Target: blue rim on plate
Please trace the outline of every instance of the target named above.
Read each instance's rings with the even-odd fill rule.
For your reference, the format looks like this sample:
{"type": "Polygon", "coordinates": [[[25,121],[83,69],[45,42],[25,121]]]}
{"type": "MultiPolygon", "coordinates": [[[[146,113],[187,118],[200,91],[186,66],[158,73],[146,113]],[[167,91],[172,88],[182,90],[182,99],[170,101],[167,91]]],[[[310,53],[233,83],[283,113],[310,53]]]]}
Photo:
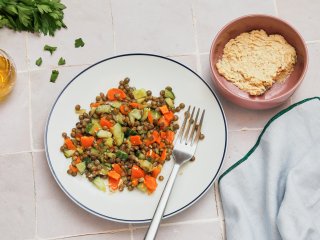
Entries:
{"type": "Polygon", "coordinates": [[[225,115],[220,102],[213,90],[211,88],[198,74],[188,67],[181,63],[172,59],[162,56],[153,54],[143,53],[132,53],[126,54],[118,55],[102,60],[88,67],[75,76],[63,89],[59,94],[54,103],[51,109],[46,123],[44,135],[44,139],[45,151],[48,164],[51,172],[59,186],[68,197],[75,203],[82,208],[96,216],[109,220],[118,222],[127,223],[146,223],[151,221],[151,219],[131,220],[121,219],[108,216],[97,212],[89,208],[81,203],[75,198],[67,191],[59,180],[52,166],[50,157],[48,153],[47,138],[48,127],[52,112],[56,104],[60,97],[69,85],[75,80],[82,74],[93,67],[101,63],[117,58],[125,57],[130,56],[148,56],[152,57],[161,58],[175,63],[183,67],[188,70],[195,75],[205,84],[212,94],[216,100],[220,109],[223,118],[225,129],[225,140],[223,153],[218,170],[210,182],[204,190],[195,198],[190,202],[184,206],[177,210],[163,216],[163,218],[167,218],[172,216],[184,210],[192,205],[202,197],[210,188],[213,184],[217,176],[220,171],[223,164],[226,151],[227,147],[227,142],[228,137],[227,132],[227,124],[226,120],[225,115]]]}

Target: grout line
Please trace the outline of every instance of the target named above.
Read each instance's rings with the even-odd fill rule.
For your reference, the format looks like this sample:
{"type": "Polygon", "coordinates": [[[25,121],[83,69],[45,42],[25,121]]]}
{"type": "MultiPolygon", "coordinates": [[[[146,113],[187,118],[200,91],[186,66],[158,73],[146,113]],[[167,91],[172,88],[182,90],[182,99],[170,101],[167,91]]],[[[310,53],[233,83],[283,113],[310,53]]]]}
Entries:
{"type": "MultiPolygon", "coordinates": [[[[63,65],[59,66],[51,65],[44,67],[33,68],[28,71],[30,72],[35,72],[45,70],[62,69],[66,68],[75,67],[87,67],[93,64],[94,63],[85,63],[83,64],[77,64],[63,65]]],[[[22,72],[26,72],[24,71],[19,71],[22,72]]]]}
{"type": "Polygon", "coordinates": [[[199,45],[197,31],[197,21],[195,16],[195,12],[194,7],[192,2],[191,7],[192,19],[193,25],[194,37],[196,54],[196,67],[197,71],[200,76],[202,75],[202,70],[200,58],[199,49],[199,45]]]}
{"type": "Polygon", "coordinates": [[[279,13],[277,5],[277,0],[273,0],[273,3],[275,11],[275,15],[278,16],[279,16],[279,13]]]}
{"type": "Polygon", "coordinates": [[[110,11],[111,17],[112,28],[113,36],[113,45],[114,55],[116,55],[117,51],[116,46],[115,35],[116,37],[114,25],[114,20],[112,8],[112,0],[107,1],[109,2],[110,11]]]}
{"type": "Polygon", "coordinates": [[[218,201],[219,201],[217,197],[217,191],[218,191],[217,187],[218,187],[216,183],[214,183],[214,196],[216,208],[216,212],[219,219],[220,216],[219,215],[220,211],[219,210],[219,205],[218,201]]]}
{"type": "Polygon", "coordinates": [[[305,41],[307,45],[308,44],[313,44],[320,43],[320,40],[308,40],[310,41],[305,41]]]}
{"type": "Polygon", "coordinates": [[[42,149],[32,149],[34,150],[29,150],[16,152],[12,152],[0,154],[0,158],[2,156],[13,155],[17,154],[32,153],[43,152],[46,150],[42,149]]]}
{"type": "Polygon", "coordinates": [[[209,52],[199,52],[199,55],[209,55],[211,53],[209,52]]]}
{"type": "Polygon", "coordinates": [[[54,240],[67,239],[77,237],[93,236],[98,235],[111,234],[115,234],[117,233],[129,231],[129,229],[128,228],[124,228],[122,229],[110,230],[102,232],[86,233],[81,234],[69,235],[58,237],[45,238],[47,239],[45,240],[54,240]]]}
{"type": "Polygon", "coordinates": [[[32,159],[33,173],[33,178],[34,190],[34,194],[35,210],[35,236],[39,235],[38,234],[38,219],[37,214],[38,216],[37,205],[37,195],[35,179],[35,164],[34,155],[32,151],[31,154],[32,159]]]}

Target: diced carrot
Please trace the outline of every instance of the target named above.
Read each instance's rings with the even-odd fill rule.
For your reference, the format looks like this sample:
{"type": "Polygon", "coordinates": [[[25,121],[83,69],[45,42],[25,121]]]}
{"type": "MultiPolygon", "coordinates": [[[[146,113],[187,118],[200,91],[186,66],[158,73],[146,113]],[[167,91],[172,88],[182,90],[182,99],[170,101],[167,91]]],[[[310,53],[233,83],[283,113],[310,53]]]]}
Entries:
{"type": "Polygon", "coordinates": [[[117,100],[122,100],[126,98],[126,95],[124,91],[120,89],[116,88],[111,88],[107,93],[107,95],[108,99],[112,101],[117,100]]]}
{"type": "Polygon", "coordinates": [[[158,178],[157,177],[161,171],[161,167],[162,168],[159,164],[158,166],[154,167],[152,171],[152,175],[154,178],[158,178]]]}
{"type": "Polygon", "coordinates": [[[167,151],[168,150],[164,149],[161,154],[160,159],[159,159],[161,163],[165,161],[167,156],[167,151]]]}
{"type": "Polygon", "coordinates": [[[134,178],[140,178],[145,176],[145,172],[138,166],[137,165],[133,165],[132,169],[131,170],[131,177],[134,178]]]}
{"type": "Polygon", "coordinates": [[[151,111],[150,112],[149,110],[148,115],[147,117],[150,124],[153,124],[153,119],[151,111]]]}
{"type": "Polygon", "coordinates": [[[82,147],[87,148],[92,146],[94,141],[94,137],[92,136],[82,136],[80,139],[82,147]]]}
{"type": "Polygon", "coordinates": [[[74,173],[77,173],[78,171],[78,169],[72,165],[70,164],[69,166],[69,170],[74,173]]]}
{"type": "Polygon", "coordinates": [[[152,192],[157,188],[157,185],[156,178],[153,177],[149,175],[146,175],[144,178],[145,182],[144,180],[144,183],[149,191],[152,192]]]}
{"type": "Polygon", "coordinates": [[[128,104],[133,108],[137,108],[141,109],[142,107],[142,105],[138,103],[134,102],[132,102],[128,104]]]}
{"type": "Polygon", "coordinates": [[[159,157],[159,155],[154,152],[154,151],[150,149],[146,154],[146,157],[149,157],[153,159],[158,159],[159,157]]]}
{"type": "Polygon", "coordinates": [[[76,165],[77,164],[81,162],[81,158],[79,157],[77,157],[77,159],[75,161],[76,165]]]}
{"type": "Polygon", "coordinates": [[[94,103],[91,103],[90,106],[91,108],[100,106],[102,103],[98,102],[94,103]]]}
{"type": "Polygon", "coordinates": [[[119,164],[115,163],[117,164],[112,164],[113,170],[117,172],[119,175],[120,173],[120,176],[124,175],[124,171],[119,164]]]}
{"type": "Polygon", "coordinates": [[[124,105],[121,105],[119,109],[122,114],[127,115],[128,115],[128,114],[130,111],[129,107],[127,105],[123,104],[124,105]]]}
{"type": "Polygon", "coordinates": [[[161,112],[163,115],[168,113],[169,111],[167,105],[162,105],[164,106],[159,107],[161,112]]]}
{"type": "Polygon", "coordinates": [[[169,111],[168,113],[164,114],[164,118],[170,123],[174,118],[174,116],[173,112],[169,111]]]}
{"type": "Polygon", "coordinates": [[[165,143],[164,142],[160,142],[159,147],[161,149],[163,149],[165,147],[165,143]]]}
{"type": "Polygon", "coordinates": [[[108,178],[109,182],[109,188],[112,190],[117,190],[120,180],[120,177],[119,179],[115,179],[110,177],[108,178]]]}
{"type": "Polygon", "coordinates": [[[158,126],[159,124],[160,128],[168,127],[169,126],[169,122],[166,120],[164,116],[163,116],[161,117],[160,117],[158,121],[158,126]]]}
{"type": "Polygon", "coordinates": [[[162,132],[164,131],[160,132],[160,137],[163,139],[167,138],[166,137],[166,132],[162,132]]]}
{"type": "Polygon", "coordinates": [[[76,150],[76,148],[74,144],[70,138],[65,138],[64,142],[65,142],[66,145],[69,150],[76,150]]]}
{"type": "Polygon", "coordinates": [[[132,145],[138,145],[142,144],[142,143],[141,139],[139,135],[134,135],[133,137],[133,135],[129,137],[130,141],[132,145]]]}
{"type": "Polygon", "coordinates": [[[153,131],[152,135],[154,140],[152,141],[159,143],[160,143],[161,139],[160,140],[160,135],[158,131],[153,131]]]}
{"type": "Polygon", "coordinates": [[[107,128],[111,128],[113,126],[112,122],[108,120],[104,117],[100,119],[100,124],[103,128],[105,125],[107,128]]]}
{"type": "Polygon", "coordinates": [[[83,135],[80,133],[76,133],[75,137],[76,139],[80,139],[83,135]]]}
{"type": "Polygon", "coordinates": [[[132,181],[132,186],[137,186],[139,182],[137,178],[136,178],[132,179],[131,183],[132,181]]]}
{"type": "Polygon", "coordinates": [[[167,137],[168,138],[166,138],[169,143],[173,143],[175,135],[176,134],[172,131],[168,130],[166,133],[167,137]]]}
{"type": "Polygon", "coordinates": [[[121,176],[119,176],[121,175],[114,170],[112,170],[108,172],[108,174],[109,178],[113,178],[114,179],[119,180],[121,176]]]}

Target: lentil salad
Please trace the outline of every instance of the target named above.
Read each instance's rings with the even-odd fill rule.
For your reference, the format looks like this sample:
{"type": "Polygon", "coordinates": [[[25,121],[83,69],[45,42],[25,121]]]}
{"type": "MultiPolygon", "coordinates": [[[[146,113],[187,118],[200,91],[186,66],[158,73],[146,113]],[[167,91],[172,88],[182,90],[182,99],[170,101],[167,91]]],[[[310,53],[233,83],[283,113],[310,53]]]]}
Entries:
{"type": "Polygon", "coordinates": [[[160,91],[160,97],[152,96],[152,91],[143,89],[137,89],[129,85],[130,79],[126,78],[119,82],[119,86],[108,90],[106,94],[100,93],[91,104],[88,112],[77,104],[74,109],[79,115],[79,120],[71,131],[70,136],[66,133],[62,133],[64,143],[60,149],[64,156],[72,160],[67,173],[72,176],[83,175],[99,189],[105,192],[107,181],[110,191],[123,191],[125,187],[130,191],[136,188],[143,192],[151,193],[157,189],[157,179],[161,181],[165,178],[160,173],[165,161],[169,161],[172,153],[174,137],[179,128],[177,112],[184,108],[185,104],[181,103],[175,108],[175,96],[171,87],[167,87],[160,91]]]}

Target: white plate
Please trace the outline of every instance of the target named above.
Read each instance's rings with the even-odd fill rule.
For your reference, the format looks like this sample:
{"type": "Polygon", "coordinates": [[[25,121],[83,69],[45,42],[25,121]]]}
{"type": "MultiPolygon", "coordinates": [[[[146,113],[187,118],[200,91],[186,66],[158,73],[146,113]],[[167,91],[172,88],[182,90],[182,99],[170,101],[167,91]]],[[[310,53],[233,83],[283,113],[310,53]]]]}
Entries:
{"type": "MultiPolygon", "coordinates": [[[[136,223],[147,222],[151,219],[166,182],[158,182],[158,188],[153,194],[149,195],[136,191],[126,191],[113,193],[100,191],[83,176],[71,177],[66,172],[70,163],[59,150],[63,142],[61,132],[69,133],[79,119],[74,111],[74,107],[77,103],[88,110],[90,103],[94,101],[96,95],[118,85],[118,81],[130,76],[130,84],[138,88],[150,89],[156,95],[167,86],[172,86],[176,97],[176,103],[182,103],[199,107],[206,110],[202,132],[205,134],[205,139],[199,143],[196,154],[196,161],[185,164],[179,173],[165,212],[165,217],[171,216],[187,208],[204,195],[213,183],[221,167],[226,150],[227,140],[227,128],[224,114],[220,104],[214,93],[200,77],[189,68],[173,60],[160,56],[145,54],[129,54],[109,58],[91,66],[76,76],[62,91],[55,102],[49,115],[45,133],[45,144],[47,160],[53,175],[60,187],[68,196],[72,200],[82,208],[100,217],[114,221],[136,223]]],[[[173,160],[166,163],[161,174],[167,179],[173,164],[173,160]]]]}

